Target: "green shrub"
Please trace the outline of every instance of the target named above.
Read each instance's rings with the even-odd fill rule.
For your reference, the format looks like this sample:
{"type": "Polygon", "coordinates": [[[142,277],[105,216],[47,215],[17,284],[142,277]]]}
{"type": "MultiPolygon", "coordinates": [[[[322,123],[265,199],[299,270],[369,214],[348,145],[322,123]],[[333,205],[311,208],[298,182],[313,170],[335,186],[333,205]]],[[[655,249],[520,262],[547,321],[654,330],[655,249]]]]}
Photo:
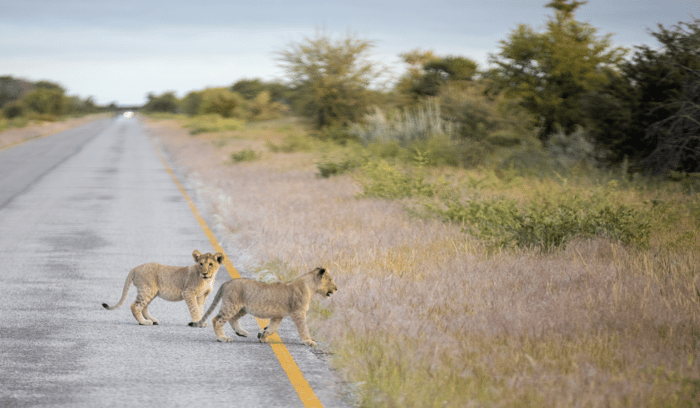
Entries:
{"type": "Polygon", "coordinates": [[[319,176],[323,178],[327,178],[331,176],[346,173],[362,166],[368,159],[356,156],[348,155],[338,160],[334,160],[326,158],[318,163],[316,164],[319,171],[319,176]]]}
{"type": "Polygon", "coordinates": [[[358,136],[345,126],[335,124],[335,125],[328,126],[321,129],[320,130],[317,135],[318,138],[323,141],[331,141],[337,143],[341,145],[345,145],[349,142],[358,142],[359,140],[358,136]]]}
{"type": "Polygon", "coordinates": [[[210,133],[228,131],[237,131],[245,129],[245,121],[235,118],[224,118],[216,114],[209,114],[207,115],[202,115],[193,117],[188,119],[184,127],[188,128],[191,135],[195,135],[203,133],[210,133]]]}
{"type": "Polygon", "coordinates": [[[240,151],[231,153],[231,158],[233,162],[237,162],[252,161],[256,160],[260,158],[260,154],[254,150],[250,149],[245,149],[240,151]]]}
{"type": "Polygon", "coordinates": [[[24,115],[26,109],[24,105],[19,101],[15,101],[7,104],[3,107],[2,112],[3,116],[8,119],[13,119],[24,115]]]}
{"type": "Polygon", "coordinates": [[[392,166],[384,160],[377,161],[369,161],[362,166],[362,174],[358,179],[364,190],[362,196],[389,199],[397,199],[417,196],[430,197],[434,195],[436,189],[432,185],[426,182],[422,176],[407,174],[392,166]]]}
{"type": "Polygon", "coordinates": [[[270,151],[276,153],[280,152],[287,153],[306,151],[311,151],[314,147],[314,141],[308,136],[293,133],[286,136],[279,145],[277,145],[271,142],[267,142],[267,146],[270,151]]]}
{"type": "Polygon", "coordinates": [[[226,88],[207,88],[201,92],[201,99],[198,113],[203,114],[216,114],[224,118],[229,118],[233,117],[247,119],[249,114],[247,103],[243,97],[236,93],[230,91],[226,88]]]}
{"type": "Polygon", "coordinates": [[[524,210],[519,209],[515,202],[510,200],[469,201],[463,204],[454,198],[444,202],[445,208],[438,208],[434,205],[428,205],[428,209],[446,220],[458,222],[464,225],[464,230],[474,236],[487,242],[490,247],[503,248],[513,247],[530,248],[540,248],[543,252],[565,247],[570,240],[576,237],[603,237],[626,244],[632,244],[644,247],[649,243],[650,222],[639,213],[623,204],[617,207],[605,206],[599,209],[587,210],[585,205],[578,209],[561,204],[554,206],[532,203],[524,210]]]}

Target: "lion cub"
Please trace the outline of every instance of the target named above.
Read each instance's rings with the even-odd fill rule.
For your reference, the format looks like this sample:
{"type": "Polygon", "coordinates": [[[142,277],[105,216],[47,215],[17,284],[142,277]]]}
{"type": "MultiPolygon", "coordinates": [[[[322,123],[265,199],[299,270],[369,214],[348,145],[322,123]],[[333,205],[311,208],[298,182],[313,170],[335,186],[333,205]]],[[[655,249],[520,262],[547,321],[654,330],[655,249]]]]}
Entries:
{"type": "Polygon", "coordinates": [[[107,303],[102,303],[103,307],[109,310],[114,310],[124,303],[132,281],[138,292],[136,300],[131,306],[132,313],[140,325],[158,325],[159,321],[149,314],[148,305],[157,296],[169,301],[180,301],[184,299],[189,309],[193,321],[199,321],[201,317],[205,300],[212,290],[215,277],[220,265],[224,261],[224,256],[221,252],[201,254],[199,250],[194,250],[192,254],[196,264],[188,267],[168,266],[155,263],[149,263],[138,266],[131,270],[126,279],[121,300],[114,306],[110,307],[107,303]]]}
{"type": "Polygon", "coordinates": [[[228,321],[238,336],[247,337],[248,333],[240,327],[239,319],[248,313],[259,318],[269,318],[270,322],[268,326],[257,334],[260,342],[266,343],[268,337],[276,332],[283,318],[289,315],[297,327],[300,337],[305,344],[315,347],[317,343],[311,338],[306,321],[306,316],[312,294],[316,293],[328,297],[338,289],[329,273],[323,268],[317,268],[287,283],[266,283],[244,278],[234,279],[223,284],[219,289],[210,307],[200,321],[188,323],[190,326],[203,327],[206,320],[221,299],[222,305],[219,314],[211,320],[218,342],[228,342],[233,340],[223,334],[223,325],[228,321]]]}

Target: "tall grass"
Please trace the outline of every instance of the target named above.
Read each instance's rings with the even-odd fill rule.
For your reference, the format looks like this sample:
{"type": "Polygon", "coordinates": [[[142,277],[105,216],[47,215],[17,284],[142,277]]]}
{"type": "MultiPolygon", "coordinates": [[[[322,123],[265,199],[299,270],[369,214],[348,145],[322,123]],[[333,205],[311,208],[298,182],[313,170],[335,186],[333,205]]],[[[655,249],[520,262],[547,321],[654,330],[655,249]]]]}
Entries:
{"type": "MultiPolygon", "coordinates": [[[[561,251],[541,252],[518,248],[487,253],[485,243],[463,232],[461,225],[404,211],[411,200],[440,200],[445,186],[428,196],[417,194],[399,200],[368,197],[355,177],[346,174],[331,178],[316,177],[314,166],[279,171],[290,155],[278,153],[244,166],[223,166],[194,157],[216,153],[215,147],[182,131],[153,127],[154,131],[181,166],[197,173],[210,210],[226,232],[225,243],[236,251],[229,254],[238,264],[268,277],[290,278],[321,264],[330,269],[340,289],[330,300],[314,300],[309,314],[313,335],[331,353],[334,366],[356,389],[358,406],[384,407],[547,406],[551,407],[626,406],[697,406],[700,392],[700,243],[695,232],[700,226],[700,198],[668,186],[636,186],[605,180],[547,179],[499,176],[492,171],[460,170],[445,174],[445,185],[457,192],[462,203],[475,194],[486,200],[500,197],[514,201],[519,209],[538,200],[555,208],[561,204],[588,203],[594,215],[599,207],[628,208],[650,217],[649,248],[626,245],[607,236],[574,236],[561,251]],[[201,155],[188,154],[195,148],[201,155]]],[[[435,186],[436,173],[424,169],[423,182],[435,186]]]]}
{"type": "Polygon", "coordinates": [[[398,142],[404,146],[416,141],[425,141],[434,136],[439,135],[454,136],[457,131],[457,125],[443,118],[440,112],[440,106],[437,99],[430,99],[424,104],[412,110],[408,109],[387,113],[376,106],[372,114],[366,115],[362,124],[356,124],[352,126],[351,133],[366,144],[374,142],[398,142]]]}

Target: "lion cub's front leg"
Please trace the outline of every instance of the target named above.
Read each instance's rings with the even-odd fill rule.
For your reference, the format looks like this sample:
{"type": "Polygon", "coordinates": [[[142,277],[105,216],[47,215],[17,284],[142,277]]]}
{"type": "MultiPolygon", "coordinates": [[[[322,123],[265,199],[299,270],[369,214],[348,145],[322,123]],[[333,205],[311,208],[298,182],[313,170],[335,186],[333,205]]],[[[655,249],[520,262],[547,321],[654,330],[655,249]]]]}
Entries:
{"type": "Polygon", "coordinates": [[[306,311],[299,311],[291,314],[290,316],[293,321],[297,327],[300,336],[302,341],[307,345],[312,347],[316,347],[317,343],[311,338],[309,330],[307,325],[306,318],[306,311]]]}
{"type": "MultiPolygon", "coordinates": [[[[194,322],[198,322],[201,320],[203,312],[203,305],[204,301],[200,301],[196,293],[189,291],[183,291],[183,297],[187,305],[192,318],[194,322]]],[[[206,322],[203,322],[200,327],[206,327],[206,322]]],[[[205,299],[205,297],[202,298],[205,299]]]]}

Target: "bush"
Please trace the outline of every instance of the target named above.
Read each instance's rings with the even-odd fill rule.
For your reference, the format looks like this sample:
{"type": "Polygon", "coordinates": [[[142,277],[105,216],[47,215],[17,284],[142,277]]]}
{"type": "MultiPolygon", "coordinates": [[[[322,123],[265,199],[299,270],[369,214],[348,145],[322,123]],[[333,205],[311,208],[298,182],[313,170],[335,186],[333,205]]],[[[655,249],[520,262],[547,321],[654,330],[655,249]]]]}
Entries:
{"type": "Polygon", "coordinates": [[[353,170],[362,166],[367,160],[361,157],[355,156],[346,156],[338,160],[334,160],[326,158],[318,163],[316,164],[319,171],[318,175],[323,178],[327,178],[334,175],[339,175],[353,170]]]}
{"type": "Polygon", "coordinates": [[[262,91],[251,101],[249,102],[250,116],[252,120],[267,120],[279,118],[288,111],[288,107],[282,103],[271,100],[270,92],[266,91],[262,91]]]}
{"type": "Polygon", "coordinates": [[[582,203],[581,208],[575,208],[562,204],[552,206],[532,203],[524,210],[519,209],[514,201],[509,200],[469,201],[463,204],[454,198],[444,203],[446,209],[439,209],[432,205],[427,205],[428,209],[446,220],[463,223],[465,231],[487,242],[490,247],[501,248],[515,247],[528,248],[539,248],[545,252],[565,247],[570,240],[576,237],[602,237],[628,244],[633,244],[642,247],[648,245],[650,230],[650,222],[643,216],[624,204],[616,207],[608,205],[596,210],[586,210],[593,206],[582,203]]]}
{"type": "Polygon", "coordinates": [[[250,149],[245,149],[240,151],[231,153],[231,158],[233,162],[237,162],[252,161],[256,160],[260,158],[260,154],[254,150],[250,149]]]}
{"type": "Polygon", "coordinates": [[[450,84],[442,89],[439,95],[439,102],[442,114],[458,125],[459,137],[465,139],[491,144],[495,146],[512,146],[521,144],[535,138],[532,127],[533,119],[518,104],[518,99],[509,98],[502,94],[494,95],[489,90],[489,82],[484,80],[479,82],[458,83],[450,84]]]}
{"type": "Polygon", "coordinates": [[[435,188],[424,180],[420,175],[413,175],[405,173],[383,160],[377,161],[368,161],[362,168],[362,176],[358,179],[364,190],[362,196],[389,199],[397,199],[417,196],[430,197],[435,194],[435,188]]]}
{"type": "Polygon", "coordinates": [[[15,101],[5,105],[2,111],[3,116],[8,119],[13,119],[22,116],[25,112],[25,108],[23,104],[19,101],[15,101]]]}
{"type": "Polygon", "coordinates": [[[236,93],[231,92],[226,88],[207,88],[201,92],[201,101],[199,107],[199,114],[216,114],[224,118],[230,118],[232,117],[244,119],[248,118],[249,114],[247,107],[247,103],[243,97],[236,93]]]}
{"type": "Polygon", "coordinates": [[[143,110],[149,112],[156,112],[177,113],[179,109],[179,103],[174,91],[165,92],[160,95],[156,95],[152,93],[147,94],[148,102],[144,105],[143,110]]]}
{"type": "Polygon", "coordinates": [[[279,145],[269,142],[266,144],[269,150],[274,153],[282,152],[285,153],[289,153],[303,151],[309,151],[313,149],[314,145],[314,141],[310,137],[292,133],[285,137],[279,145]]]}
{"type": "Polygon", "coordinates": [[[45,88],[38,88],[28,94],[23,98],[23,102],[28,109],[40,115],[48,115],[48,117],[56,117],[66,113],[66,109],[67,99],[62,89],[54,88],[45,88]]]}
{"type": "Polygon", "coordinates": [[[323,141],[331,141],[341,145],[345,145],[351,142],[359,142],[357,135],[353,133],[350,129],[345,126],[337,125],[338,124],[325,127],[317,133],[317,138],[323,141]]]}

